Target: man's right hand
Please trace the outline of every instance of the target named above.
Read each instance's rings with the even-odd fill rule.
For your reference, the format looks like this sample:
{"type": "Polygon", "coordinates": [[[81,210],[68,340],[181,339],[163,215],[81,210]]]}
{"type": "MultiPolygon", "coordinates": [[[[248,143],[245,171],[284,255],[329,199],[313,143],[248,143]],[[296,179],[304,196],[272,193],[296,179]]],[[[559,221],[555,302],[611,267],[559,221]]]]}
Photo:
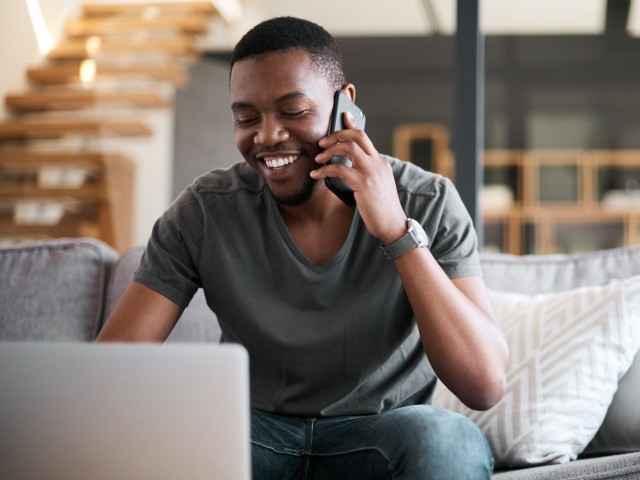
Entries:
{"type": "Polygon", "coordinates": [[[125,291],[97,337],[96,342],[162,342],[167,338],[182,312],[179,306],[153,290],[146,287],[139,283],[131,282],[125,291]]]}

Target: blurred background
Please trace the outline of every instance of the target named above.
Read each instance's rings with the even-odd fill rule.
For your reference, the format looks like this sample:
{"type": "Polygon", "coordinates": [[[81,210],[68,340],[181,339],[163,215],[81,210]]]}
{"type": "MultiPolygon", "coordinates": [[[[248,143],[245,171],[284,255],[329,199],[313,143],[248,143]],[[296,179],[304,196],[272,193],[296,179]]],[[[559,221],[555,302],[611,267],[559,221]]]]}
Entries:
{"type": "MultiPolygon", "coordinates": [[[[46,0],[11,0],[0,3],[2,70],[0,92],[5,100],[0,123],[0,244],[13,244],[34,239],[79,236],[99,237],[120,251],[146,242],[154,223],[181,190],[204,171],[243,161],[234,146],[228,99],[228,62],[231,50],[242,34],[261,20],[280,15],[300,16],[321,24],[337,38],[343,52],[348,79],[358,87],[357,101],[367,116],[367,132],[378,149],[460,182],[464,174],[453,148],[456,137],[456,75],[460,68],[456,47],[456,0],[341,1],[227,0],[170,2],[46,0]]],[[[484,48],[482,170],[477,227],[482,232],[483,250],[517,254],[575,252],[640,243],[640,22],[640,0],[483,0],[479,7],[479,22],[484,48]]]]}

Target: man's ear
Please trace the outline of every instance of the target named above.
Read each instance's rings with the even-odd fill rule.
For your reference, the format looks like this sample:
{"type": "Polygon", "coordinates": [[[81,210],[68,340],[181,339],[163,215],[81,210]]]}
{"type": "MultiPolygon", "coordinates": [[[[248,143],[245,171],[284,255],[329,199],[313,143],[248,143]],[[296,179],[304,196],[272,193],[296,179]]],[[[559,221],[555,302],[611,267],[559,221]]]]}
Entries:
{"type": "Polygon", "coordinates": [[[342,90],[349,96],[351,100],[355,103],[356,95],[356,88],[354,84],[350,83],[348,83],[342,87],[342,90]]]}

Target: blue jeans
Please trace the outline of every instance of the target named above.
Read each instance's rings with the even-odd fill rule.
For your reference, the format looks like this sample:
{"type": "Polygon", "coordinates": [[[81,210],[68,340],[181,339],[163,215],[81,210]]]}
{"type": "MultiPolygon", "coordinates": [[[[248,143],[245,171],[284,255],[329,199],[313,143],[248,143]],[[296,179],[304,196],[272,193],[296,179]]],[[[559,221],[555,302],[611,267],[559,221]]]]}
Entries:
{"type": "Polygon", "coordinates": [[[462,415],[427,405],[418,405],[399,408],[378,415],[308,418],[281,416],[254,409],[251,424],[253,480],[331,480],[335,479],[380,480],[386,479],[401,480],[471,480],[490,479],[493,466],[493,458],[485,437],[471,421],[462,415]]]}

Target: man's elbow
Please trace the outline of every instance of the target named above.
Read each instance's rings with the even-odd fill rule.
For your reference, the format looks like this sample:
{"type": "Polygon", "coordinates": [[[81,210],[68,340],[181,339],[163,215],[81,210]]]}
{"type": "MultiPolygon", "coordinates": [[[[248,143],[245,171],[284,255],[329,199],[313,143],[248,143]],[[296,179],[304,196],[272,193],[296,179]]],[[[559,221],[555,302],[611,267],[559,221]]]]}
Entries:
{"type": "Polygon", "coordinates": [[[480,387],[473,392],[460,399],[468,408],[481,411],[490,409],[500,401],[504,397],[506,390],[506,379],[504,373],[485,380],[480,387]]]}

